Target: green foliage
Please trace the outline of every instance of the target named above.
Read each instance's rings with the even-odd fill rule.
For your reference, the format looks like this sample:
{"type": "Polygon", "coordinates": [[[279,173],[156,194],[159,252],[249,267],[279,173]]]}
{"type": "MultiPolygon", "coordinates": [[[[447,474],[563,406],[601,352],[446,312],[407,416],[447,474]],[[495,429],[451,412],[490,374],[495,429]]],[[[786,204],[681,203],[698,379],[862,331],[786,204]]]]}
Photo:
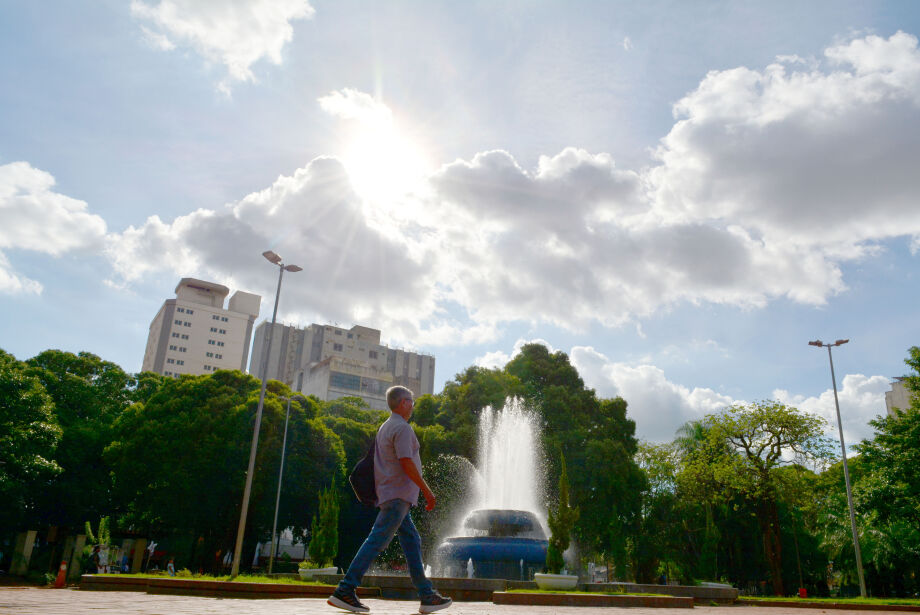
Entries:
{"type": "MultiPolygon", "coordinates": [[[[781,471],[790,458],[802,464],[821,466],[833,458],[833,444],[824,436],[825,420],[774,401],[765,401],[744,406],[734,405],[682,430],[675,444],[683,453],[682,464],[677,480],[681,492],[699,504],[703,517],[700,562],[707,578],[718,569],[718,562],[712,559],[720,539],[716,518],[720,511],[728,512],[727,506],[744,509],[758,521],[762,542],[755,554],[766,563],[774,594],[783,595],[783,539],[780,516],[781,507],[798,493],[802,497],[792,505],[804,503],[804,492],[800,487],[801,473],[781,471]]],[[[735,559],[743,560],[743,554],[734,552],[735,559]]]]}
{"type": "MultiPolygon", "coordinates": [[[[106,460],[117,470],[113,478],[118,501],[124,504],[120,521],[140,531],[173,538],[174,549],[196,568],[214,568],[214,552],[233,548],[260,389],[259,380],[238,371],[221,370],[209,375],[169,379],[144,403],[136,403],[121,415],[115,426],[115,437],[106,451],[106,460]]],[[[309,417],[314,401],[292,398],[281,500],[278,516],[280,527],[294,526],[296,534],[302,528],[304,511],[310,516],[316,509],[315,493],[332,477],[344,474],[345,457],[341,441],[321,420],[309,417]]],[[[243,552],[251,552],[256,539],[269,537],[273,518],[286,406],[278,395],[291,396],[289,388],[271,380],[265,400],[243,552]]]]}
{"type": "Polygon", "coordinates": [[[547,522],[551,533],[548,547],[546,564],[548,571],[552,574],[559,574],[564,566],[563,555],[570,545],[571,535],[579,515],[579,510],[570,506],[569,495],[569,486],[564,455],[560,455],[560,464],[561,470],[558,491],[558,500],[556,506],[549,511],[547,522]]]}
{"type": "Polygon", "coordinates": [[[27,366],[0,349],[0,499],[4,504],[0,509],[0,527],[15,529],[22,527],[39,513],[40,494],[45,492],[62,471],[55,459],[62,431],[54,415],[54,405],[39,378],[28,371],[27,366]]]}
{"type": "Polygon", "coordinates": [[[53,401],[55,418],[62,431],[54,459],[64,471],[40,493],[39,518],[32,522],[78,528],[86,518],[97,518],[110,513],[113,509],[111,476],[112,468],[103,458],[103,451],[111,440],[114,423],[130,404],[134,379],[116,365],[88,352],[75,354],[58,350],[47,350],[27,361],[29,373],[40,380],[53,401]]]}
{"type": "Polygon", "coordinates": [[[111,534],[109,525],[110,521],[109,517],[105,516],[100,519],[95,533],[93,532],[89,521],[85,522],[84,530],[86,535],[86,549],[91,550],[94,545],[107,545],[111,544],[111,534]]]}
{"type": "Polygon", "coordinates": [[[332,562],[338,551],[338,534],[339,506],[336,492],[334,486],[322,490],[319,495],[319,509],[318,514],[314,515],[311,528],[312,538],[309,545],[309,557],[321,567],[323,567],[332,562]]]}

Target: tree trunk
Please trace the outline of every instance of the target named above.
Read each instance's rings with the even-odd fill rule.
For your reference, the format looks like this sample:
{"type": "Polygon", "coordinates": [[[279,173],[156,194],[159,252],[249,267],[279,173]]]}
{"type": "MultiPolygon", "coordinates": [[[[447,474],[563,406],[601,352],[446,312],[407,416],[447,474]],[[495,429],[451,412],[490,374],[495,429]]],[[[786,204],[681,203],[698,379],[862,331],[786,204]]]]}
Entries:
{"type": "Polygon", "coordinates": [[[781,545],[778,512],[775,500],[765,498],[760,501],[758,514],[763,536],[764,553],[770,570],[772,588],[774,595],[780,596],[784,595],[782,571],[781,545]]]}

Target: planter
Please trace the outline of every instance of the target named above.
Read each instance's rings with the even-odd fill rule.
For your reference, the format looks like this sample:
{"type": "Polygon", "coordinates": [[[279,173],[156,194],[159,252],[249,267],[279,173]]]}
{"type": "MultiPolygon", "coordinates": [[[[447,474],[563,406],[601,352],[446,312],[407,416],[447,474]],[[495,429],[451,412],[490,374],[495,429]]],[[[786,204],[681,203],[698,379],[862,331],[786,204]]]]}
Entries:
{"type": "Polygon", "coordinates": [[[549,590],[568,590],[575,589],[577,585],[578,579],[577,575],[534,573],[534,580],[540,589],[549,590]]]}
{"type": "Polygon", "coordinates": [[[333,566],[334,567],[316,568],[311,569],[309,568],[301,568],[297,571],[302,580],[312,580],[315,575],[337,574],[338,568],[333,566]]]}

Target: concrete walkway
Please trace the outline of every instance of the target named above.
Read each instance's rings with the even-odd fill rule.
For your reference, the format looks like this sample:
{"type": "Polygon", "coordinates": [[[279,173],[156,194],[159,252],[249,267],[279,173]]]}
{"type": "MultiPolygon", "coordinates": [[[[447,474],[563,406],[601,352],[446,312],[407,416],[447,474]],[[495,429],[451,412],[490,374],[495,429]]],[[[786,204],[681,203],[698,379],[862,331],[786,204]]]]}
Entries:
{"type": "MultiPolygon", "coordinates": [[[[345,613],[327,605],[323,599],[285,599],[257,600],[155,595],[135,592],[101,591],[82,591],[74,589],[51,589],[28,587],[0,587],[0,614],[7,615],[292,615],[332,615],[345,613]]],[[[453,615],[608,615],[613,611],[622,612],[626,615],[665,615],[675,611],[643,608],[614,609],[605,608],[500,606],[487,602],[455,603],[443,613],[453,615]]],[[[726,606],[720,607],[698,606],[689,612],[698,615],[814,615],[828,612],[838,615],[865,615],[876,611],[824,610],[777,607],[726,606]]],[[[369,599],[365,602],[371,609],[372,615],[404,615],[417,613],[418,602],[369,599]]]]}

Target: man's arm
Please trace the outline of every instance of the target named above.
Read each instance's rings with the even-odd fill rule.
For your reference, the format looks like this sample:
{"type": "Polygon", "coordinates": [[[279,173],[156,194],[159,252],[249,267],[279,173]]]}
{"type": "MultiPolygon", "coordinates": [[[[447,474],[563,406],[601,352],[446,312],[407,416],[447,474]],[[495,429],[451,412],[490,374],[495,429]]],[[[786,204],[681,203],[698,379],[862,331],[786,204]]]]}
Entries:
{"type": "Polygon", "coordinates": [[[410,479],[421,489],[422,493],[426,500],[426,510],[430,511],[435,508],[436,500],[435,496],[421,475],[412,458],[407,457],[405,458],[400,458],[399,462],[403,470],[410,479]]]}

